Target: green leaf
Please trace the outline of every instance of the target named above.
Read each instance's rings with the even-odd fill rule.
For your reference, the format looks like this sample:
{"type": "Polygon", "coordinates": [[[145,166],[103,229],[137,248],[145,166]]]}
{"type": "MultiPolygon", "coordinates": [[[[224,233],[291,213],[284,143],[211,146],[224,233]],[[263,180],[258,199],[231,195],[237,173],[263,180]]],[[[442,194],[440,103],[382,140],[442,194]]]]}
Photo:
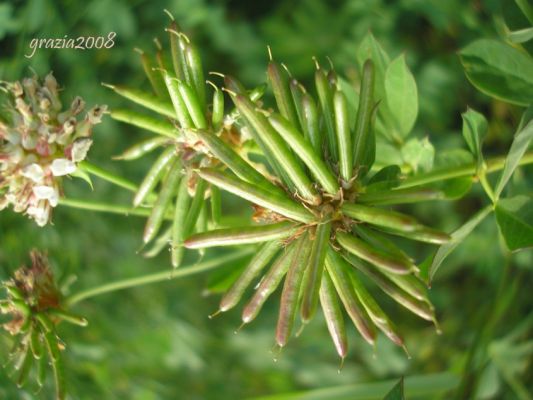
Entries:
{"type": "Polygon", "coordinates": [[[513,251],[533,246],[533,202],[531,197],[522,195],[511,198],[499,200],[495,209],[496,219],[501,232],[509,249],[513,251]]]}
{"type": "Polygon", "coordinates": [[[474,86],[482,92],[494,98],[514,104],[525,106],[533,102],[533,67],[533,59],[526,54],[512,47],[494,40],[480,39],[461,50],[460,55],[467,77],[474,86]]]}
{"type": "Polygon", "coordinates": [[[395,165],[389,165],[384,167],[375,173],[369,180],[367,184],[366,192],[369,193],[378,191],[382,191],[393,188],[399,185],[400,183],[401,170],[399,166],[395,165]]]}
{"type": "Polygon", "coordinates": [[[94,189],[91,177],[89,173],[83,169],[77,168],[74,172],[70,174],[70,176],[78,178],[80,178],[86,182],[90,187],[93,191],[94,189]]]}
{"type": "Polygon", "coordinates": [[[525,127],[516,134],[513,141],[509,152],[505,161],[505,165],[497,185],[495,192],[496,199],[498,198],[518,165],[520,160],[528,148],[530,142],[533,137],[533,119],[527,123],[525,127]]]}
{"type": "Polygon", "coordinates": [[[418,112],[418,98],[416,82],[406,63],[404,54],[403,54],[391,62],[386,71],[384,84],[386,93],[386,101],[399,132],[404,137],[408,135],[412,129],[416,120],[418,112]]]}
{"type": "Polygon", "coordinates": [[[403,376],[400,380],[391,390],[384,398],[383,400],[405,400],[404,391],[404,383],[403,376]]]}
{"type": "Polygon", "coordinates": [[[482,148],[482,143],[488,131],[488,123],[485,117],[481,114],[474,110],[469,108],[465,113],[462,113],[463,125],[462,130],[465,140],[477,163],[478,169],[479,170],[483,163],[482,148]]]}
{"type": "Polygon", "coordinates": [[[427,264],[429,270],[428,273],[429,280],[432,281],[435,275],[442,263],[455,249],[474,229],[491,211],[491,206],[487,206],[476,214],[468,221],[463,225],[451,234],[452,240],[440,247],[433,258],[431,265],[427,264]]]}
{"type": "MultiPolygon", "coordinates": [[[[350,385],[343,385],[339,386],[285,394],[279,394],[255,398],[255,400],[333,400],[381,400],[396,380],[388,380],[371,383],[358,383],[350,385]]],[[[458,377],[450,373],[438,373],[433,374],[413,376],[405,378],[405,393],[409,396],[418,396],[418,398],[437,398],[438,394],[442,394],[453,389],[458,385],[459,381],[458,377]]]]}
{"type": "Polygon", "coordinates": [[[530,4],[528,0],[515,0],[515,2],[531,24],[533,24],[533,8],[530,4]]]}
{"type": "Polygon", "coordinates": [[[421,140],[417,138],[411,139],[402,147],[401,152],[404,162],[411,166],[412,169],[416,172],[420,170],[423,171],[427,171],[432,170],[435,153],[435,149],[427,137],[421,140]]]}
{"type": "Polygon", "coordinates": [[[507,34],[508,39],[513,43],[517,43],[516,44],[528,42],[529,40],[533,39],[533,27],[522,29],[520,30],[512,31],[507,34]]]}

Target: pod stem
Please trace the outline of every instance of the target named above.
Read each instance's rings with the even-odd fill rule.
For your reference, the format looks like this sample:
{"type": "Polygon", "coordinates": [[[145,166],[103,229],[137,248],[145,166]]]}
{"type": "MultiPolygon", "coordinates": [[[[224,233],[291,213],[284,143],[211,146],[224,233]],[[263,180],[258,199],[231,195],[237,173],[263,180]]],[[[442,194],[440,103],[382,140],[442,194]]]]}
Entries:
{"type": "Polygon", "coordinates": [[[236,251],[221,257],[219,257],[175,270],[167,269],[163,271],[145,275],[139,277],[126,279],[113,282],[83,290],[68,297],[65,302],[66,306],[71,306],[83,300],[104,294],[116,291],[140,286],[148,284],[171,280],[197,274],[203,272],[216,268],[226,263],[228,263],[252,254],[256,250],[253,248],[249,248],[236,251]]]}
{"type": "Polygon", "coordinates": [[[79,168],[88,173],[101,179],[132,192],[136,192],[138,188],[136,184],[124,178],[114,174],[97,166],[86,161],[79,162],[79,168]]]}

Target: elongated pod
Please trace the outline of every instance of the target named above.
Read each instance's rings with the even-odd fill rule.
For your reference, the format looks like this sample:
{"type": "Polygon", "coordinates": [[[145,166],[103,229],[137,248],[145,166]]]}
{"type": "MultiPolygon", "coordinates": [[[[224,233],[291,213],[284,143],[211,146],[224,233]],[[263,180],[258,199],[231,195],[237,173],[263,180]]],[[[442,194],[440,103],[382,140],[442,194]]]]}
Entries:
{"type": "Polygon", "coordinates": [[[239,277],[222,298],[220,302],[219,309],[221,312],[225,312],[234,307],[241,299],[245,291],[265,266],[269,263],[282,245],[277,241],[273,240],[267,242],[261,246],[253,258],[252,258],[239,277]]]}
{"type": "Polygon", "coordinates": [[[306,208],[285,196],[281,196],[273,192],[262,186],[258,186],[241,180],[227,173],[213,169],[203,168],[197,172],[201,177],[211,183],[238,196],[285,216],[296,221],[307,223],[313,221],[313,216],[306,208]]]}
{"type": "Polygon", "coordinates": [[[174,148],[170,147],[161,154],[152,166],[141,183],[134,197],[133,202],[134,207],[138,207],[153,190],[162,178],[165,172],[168,168],[178,158],[174,148]]]}
{"type": "Polygon", "coordinates": [[[356,237],[352,235],[341,232],[337,232],[336,237],[337,241],[345,250],[371,263],[377,267],[392,273],[401,274],[410,274],[414,269],[414,265],[413,263],[402,258],[393,256],[389,254],[379,250],[356,237]]]}
{"type": "Polygon", "coordinates": [[[308,245],[308,235],[305,234],[300,237],[295,245],[296,249],[287,273],[284,284],[280,302],[279,313],[276,331],[276,342],[278,346],[283,347],[286,345],[290,337],[299,303],[299,296],[305,268],[307,267],[308,258],[310,249],[308,245]]]}
{"type": "Polygon", "coordinates": [[[326,256],[326,267],[342,302],[347,312],[357,329],[366,341],[373,345],[376,338],[376,333],[373,325],[366,311],[357,297],[347,271],[348,265],[337,253],[330,245],[326,256]]]}
{"type": "Polygon", "coordinates": [[[301,316],[303,323],[309,322],[315,313],[318,302],[320,286],[324,268],[326,253],[330,237],[332,223],[327,219],[331,218],[329,213],[322,222],[317,225],[315,232],[315,236],[312,242],[308,265],[305,271],[304,277],[302,297],[301,316]]]}
{"type": "Polygon", "coordinates": [[[295,252],[295,244],[293,241],[277,259],[267,273],[263,278],[260,283],[251,299],[244,308],[242,314],[242,321],[246,324],[255,319],[262,307],[268,298],[276,289],[287,272],[295,252]]]}
{"type": "Polygon", "coordinates": [[[315,153],[310,143],[306,141],[302,134],[296,130],[290,122],[281,116],[273,114],[269,117],[270,123],[306,165],[318,181],[324,188],[328,192],[334,196],[339,190],[339,186],[336,179],[322,159],[319,154],[315,153]]]}
{"type": "Polygon", "coordinates": [[[258,243],[273,240],[278,240],[288,237],[294,232],[295,226],[292,222],[285,221],[266,225],[250,226],[238,228],[228,228],[218,229],[207,232],[199,233],[191,236],[185,240],[184,244],[186,248],[195,249],[218,246],[228,246],[244,244],[258,243]]]}
{"type": "Polygon", "coordinates": [[[369,59],[364,62],[363,70],[357,115],[354,133],[354,168],[359,169],[364,158],[364,152],[370,135],[372,134],[370,124],[374,105],[373,104],[374,72],[374,66],[372,60],[369,59]]]}
{"type": "Polygon", "coordinates": [[[348,344],[344,320],[335,287],[326,269],[322,277],[321,287],[319,292],[321,305],[328,329],[338,354],[343,360],[346,356],[348,351],[348,344]]]}
{"type": "Polygon", "coordinates": [[[151,214],[146,223],[143,237],[143,241],[146,243],[150,242],[157,234],[162,223],[166,212],[178,185],[182,174],[181,167],[181,160],[176,159],[171,166],[168,174],[163,183],[162,188],[152,210],[151,214]]]}

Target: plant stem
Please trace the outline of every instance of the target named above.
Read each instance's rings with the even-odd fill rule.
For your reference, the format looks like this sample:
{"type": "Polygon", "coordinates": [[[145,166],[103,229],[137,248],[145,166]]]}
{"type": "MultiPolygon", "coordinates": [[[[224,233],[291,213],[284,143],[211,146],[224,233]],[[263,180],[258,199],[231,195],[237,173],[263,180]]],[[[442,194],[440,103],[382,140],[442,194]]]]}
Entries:
{"type": "MultiPolygon", "coordinates": [[[[415,175],[404,180],[397,188],[406,188],[413,187],[455,178],[474,176],[476,172],[476,167],[474,163],[451,168],[442,168],[436,169],[424,174],[415,175]]],[[[491,159],[487,160],[487,173],[492,173],[503,169],[505,162],[505,157],[496,157],[491,159]]],[[[527,152],[520,160],[519,165],[524,165],[533,164],[533,152],[527,152]]]]}
{"type": "Polygon", "coordinates": [[[173,270],[167,270],[137,277],[117,281],[81,291],[72,295],[65,300],[65,306],[72,306],[80,301],[107,293],[125,289],[178,278],[193,275],[213,269],[219,266],[244,257],[253,253],[256,250],[253,248],[247,248],[214,259],[198,263],[191,266],[173,270]]]}
{"type": "Polygon", "coordinates": [[[79,162],[79,167],[86,172],[102,179],[125,189],[129,191],[136,192],[138,188],[136,184],[122,177],[116,175],[86,161],[79,162]]]}
{"type": "Polygon", "coordinates": [[[99,202],[92,202],[83,200],[71,199],[61,199],[58,204],[73,208],[95,211],[118,214],[127,216],[131,215],[138,216],[149,216],[151,212],[151,209],[145,208],[132,208],[131,206],[121,205],[116,205],[107,203],[99,202]]]}

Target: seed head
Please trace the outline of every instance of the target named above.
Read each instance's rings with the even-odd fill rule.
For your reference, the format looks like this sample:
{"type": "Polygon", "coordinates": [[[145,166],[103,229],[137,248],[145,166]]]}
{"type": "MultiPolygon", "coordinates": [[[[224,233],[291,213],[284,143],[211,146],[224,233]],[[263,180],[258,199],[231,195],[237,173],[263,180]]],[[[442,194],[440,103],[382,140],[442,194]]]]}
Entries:
{"type": "Polygon", "coordinates": [[[50,222],[52,209],[57,205],[62,194],[62,177],[76,172],[78,163],[84,160],[92,144],[91,134],[93,126],[101,122],[102,116],[107,111],[107,106],[96,106],[82,115],[86,103],[79,97],[75,98],[67,110],[63,111],[57,82],[51,72],[41,81],[35,76],[14,82],[3,82],[1,86],[7,94],[7,103],[0,117],[0,210],[12,205],[14,212],[25,213],[41,227],[50,222]]]}

